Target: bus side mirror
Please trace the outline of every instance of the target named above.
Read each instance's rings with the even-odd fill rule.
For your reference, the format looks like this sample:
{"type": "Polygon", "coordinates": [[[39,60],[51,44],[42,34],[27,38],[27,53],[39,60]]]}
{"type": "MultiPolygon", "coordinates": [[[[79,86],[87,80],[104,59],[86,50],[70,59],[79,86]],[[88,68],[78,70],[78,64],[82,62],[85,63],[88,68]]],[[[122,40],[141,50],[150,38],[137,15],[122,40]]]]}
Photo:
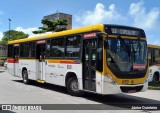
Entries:
{"type": "Polygon", "coordinates": [[[103,32],[98,32],[97,35],[99,37],[105,37],[104,44],[103,43],[105,50],[108,46],[108,44],[106,40],[108,36],[107,33],[103,32]]]}
{"type": "Polygon", "coordinates": [[[97,32],[97,36],[100,37],[104,36],[106,38],[107,37],[107,33],[103,32],[97,32]]]}

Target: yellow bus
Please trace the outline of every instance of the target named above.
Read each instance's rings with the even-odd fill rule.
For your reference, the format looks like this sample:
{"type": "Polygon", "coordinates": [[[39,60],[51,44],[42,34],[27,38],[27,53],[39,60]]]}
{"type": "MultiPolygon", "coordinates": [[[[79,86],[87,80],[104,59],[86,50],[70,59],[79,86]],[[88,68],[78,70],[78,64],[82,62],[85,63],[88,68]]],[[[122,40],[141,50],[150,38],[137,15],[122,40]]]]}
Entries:
{"type": "Polygon", "coordinates": [[[149,66],[149,70],[148,81],[151,82],[151,81],[156,82],[160,82],[160,46],[156,45],[149,44],[147,45],[148,47],[148,52],[149,66]]]}
{"type": "Polygon", "coordinates": [[[135,27],[105,24],[99,24],[95,25],[79,28],[46,34],[42,35],[24,39],[16,40],[8,42],[8,72],[15,76],[22,77],[24,83],[29,83],[29,80],[34,80],[41,83],[48,83],[62,86],[66,87],[69,94],[76,96],[80,96],[86,91],[104,95],[106,94],[129,93],[133,93],[147,90],[148,86],[147,76],[148,76],[147,46],[145,33],[144,30],[135,27]]]}

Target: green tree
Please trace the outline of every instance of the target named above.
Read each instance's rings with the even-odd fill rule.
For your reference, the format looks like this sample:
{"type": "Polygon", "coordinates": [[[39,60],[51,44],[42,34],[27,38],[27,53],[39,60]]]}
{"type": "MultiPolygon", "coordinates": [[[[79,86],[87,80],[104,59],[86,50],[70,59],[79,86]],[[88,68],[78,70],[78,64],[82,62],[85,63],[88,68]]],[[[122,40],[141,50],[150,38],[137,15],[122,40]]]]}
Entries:
{"type": "Polygon", "coordinates": [[[64,19],[60,20],[50,21],[46,19],[44,19],[40,22],[45,26],[43,27],[42,27],[38,30],[37,31],[33,31],[34,34],[38,34],[48,32],[56,32],[66,30],[66,26],[69,24],[67,24],[68,20],[64,19]]]}
{"type": "Polygon", "coordinates": [[[1,43],[3,44],[7,44],[8,42],[8,41],[20,39],[27,38],[29,35],[22,32],[23,31],[9,30],[11,31],[7,31],[3,33],[4,37],[3,35],[1,43]]]}

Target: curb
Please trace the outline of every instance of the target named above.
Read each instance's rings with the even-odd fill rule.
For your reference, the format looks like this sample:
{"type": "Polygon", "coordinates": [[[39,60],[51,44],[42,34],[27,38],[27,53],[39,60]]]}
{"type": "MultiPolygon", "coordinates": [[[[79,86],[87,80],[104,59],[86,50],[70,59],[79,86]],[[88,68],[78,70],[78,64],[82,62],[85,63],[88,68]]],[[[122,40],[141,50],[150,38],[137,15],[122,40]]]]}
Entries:
{"type": "Polygon", "coordinates": [[[3,73],[5,71],[1,71],[0,69],[0,73],[3,73]]]}
{"type": "Polygon", "coordinates": [[[160,90],[160,87],[158,87],[148,86],[148,89],[156,90],[160,90]]]}

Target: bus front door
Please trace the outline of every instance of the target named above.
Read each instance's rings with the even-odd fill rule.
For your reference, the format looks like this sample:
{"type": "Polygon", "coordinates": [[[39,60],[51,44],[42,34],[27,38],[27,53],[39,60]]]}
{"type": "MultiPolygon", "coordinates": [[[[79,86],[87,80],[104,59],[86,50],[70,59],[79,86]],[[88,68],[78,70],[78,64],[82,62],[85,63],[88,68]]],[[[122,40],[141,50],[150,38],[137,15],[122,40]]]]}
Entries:
{"type": "Polygon", "coordinates": [[[20,45],[16,44],[14,46],[14,59],[13,57],[14,61],[13,65],[14,69],[12,70],[14,70],[14,74],[15,76],[19,76],[18,69],[19,71],[19,46],[20,45]]]}
{"type": "Polygon", "coordinates": [[[38,70],[37,68],[38,72],[37,75],[38,73],[38,78],[37,76],[38,80],[45,80],[45,69],[46,71],[45,66],[45,44],[37,44],[36,55],[36,56],[38,60],[38,66],[37,64],[38,70]]]}
{"type": "Polygon", "coordinates": [[[96,50],[97,42],[96,40],[98,39],[86,39],[85,41],[84,39],[83,51],[84,49],[83,54],[83,82],[84,80],[83,85],[83,86],[85,90],[96,91],[96,50]]]}

